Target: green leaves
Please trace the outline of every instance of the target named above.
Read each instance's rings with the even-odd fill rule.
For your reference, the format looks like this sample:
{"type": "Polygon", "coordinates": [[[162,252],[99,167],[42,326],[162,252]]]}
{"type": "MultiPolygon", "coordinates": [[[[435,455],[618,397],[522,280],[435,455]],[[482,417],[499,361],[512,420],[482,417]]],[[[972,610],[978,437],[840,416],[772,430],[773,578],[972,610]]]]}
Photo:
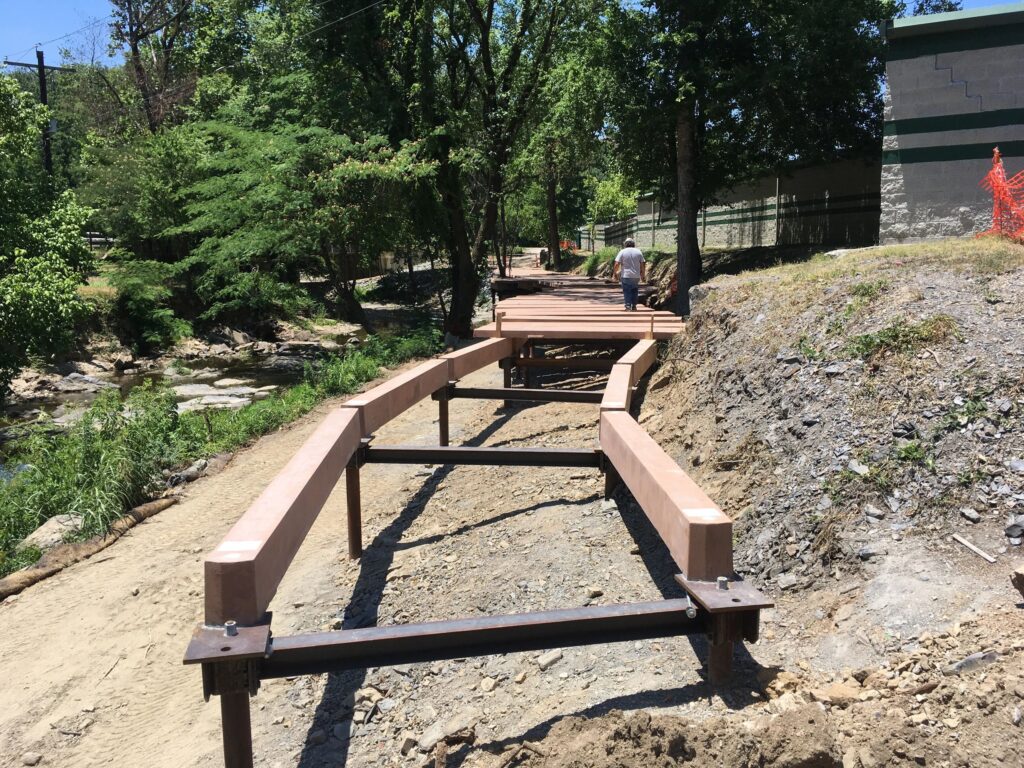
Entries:
{"type": "Polygon", "coordinates": [[[75,340],[76,328],[89,310],[76,292],[92,264],[91,254],[80,235],[90,211],[78,203],[70,190],[56,195],[43,172],[38,154],[39,131],[47,112],[35,105],[10,77],[0,76],[0,399],[4,395],[11,379],[31,357],[49,358],[68,349],[75,340]]]}

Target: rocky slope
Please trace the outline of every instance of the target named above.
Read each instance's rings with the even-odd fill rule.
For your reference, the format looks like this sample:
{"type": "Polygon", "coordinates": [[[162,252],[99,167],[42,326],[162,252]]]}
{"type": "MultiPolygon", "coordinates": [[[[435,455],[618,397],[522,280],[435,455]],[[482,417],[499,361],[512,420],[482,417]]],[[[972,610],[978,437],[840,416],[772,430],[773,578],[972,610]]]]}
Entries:
{"type": "Polygon", "coordinates": [[[1024,516],[1024,324],[1024,247],[987,241],[965,241],[893,249],[875,248],[822,256],[801,263],[713,280],[697,290],[690,332],[675,340],[651,386],[640,416],[647,427],[738,523],[738,569],[768,587],[794,590],[870,561],[908,539],[924,539],[930,547],[962,546],[945,539],[958,532],[993,555],[1019,556],[1024,516]]]}

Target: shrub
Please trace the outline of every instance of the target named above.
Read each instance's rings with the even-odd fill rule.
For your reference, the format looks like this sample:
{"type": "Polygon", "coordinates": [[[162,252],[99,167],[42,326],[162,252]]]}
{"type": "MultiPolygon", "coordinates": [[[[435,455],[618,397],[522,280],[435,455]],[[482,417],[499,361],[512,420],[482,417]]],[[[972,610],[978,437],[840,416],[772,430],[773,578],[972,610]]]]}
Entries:
{"type": "Polygon", "coordinates": [[[111,283],[118,293],[115,302],[115,315],[121,335],[137,352],[147,353],[153,350],[170,346],[183,337],[191,334],[191,326],[185,321],[177,317],[167,303],[172,297],[170,285],[174,271],[173,266],[153,261],[126,261],[111,277],[111,283]]]}
{"type": "Polygon", "coordinates": [[[946,315],[939,315],[915,324],[909,324],[901,319],[877,332],[859,335],[850,340],[846,347],[847,354],[856,358],[869,359],[888,353],[906,353],[919,348],[925,344],[941,341],[951,336],[960,339],[960,332],[954,320],[946,315]]]}
{"type": "Polygon", "coordinates": [[[124,401],[116,391],[108,391],[100,395],[79,421],[67,433],[54,435],[47,425],[37,426],[19,447],[11,463],[22,467],[8,481],[0,484],[0,574],[7,572],[25,557],[15,558],[17,544],[41,523],[58,514],[82,515],[82,532],[88,535],[101,533],[124,511],[149,497],[161,481],[160,468],[175,461],[169,440],[177,418],[171,394],[147,385],[136,390],[124,401]]]}
{"type": "Polygon", "coordinates": [[[326,397],[355,392],[361,384],[378,376],[381,365],[394,366],[412,357],[432,355],[440,349],[440,333],[432,330],[386,339],[373,337],[359,350],[306,369],[306,381],[240,409],[177,413],[171,392],[148,384],[133,391],[125,400],[115,390],[101,394],[71,431],[55,436],[47,425],[36,426],[7,461],[23,468],[0,485],[0,576],[35,561],[36,556],[17,547],[24,537],[50,517],[67,513],[83,515],[83,535],[103,533],[111,522],[162,486],[162,471],[214,453],[233,450],[308,413],[326,397]]]}

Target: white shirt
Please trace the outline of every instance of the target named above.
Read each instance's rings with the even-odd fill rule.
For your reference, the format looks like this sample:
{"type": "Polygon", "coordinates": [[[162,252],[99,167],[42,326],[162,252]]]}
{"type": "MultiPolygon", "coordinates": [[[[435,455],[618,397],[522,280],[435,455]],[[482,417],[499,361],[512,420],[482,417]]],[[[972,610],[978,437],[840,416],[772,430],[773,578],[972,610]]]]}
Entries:
{"type": "Polygon", "coordinates": [[[633,247],[620,250],[615,258],[615,262],[621,266],[621,279],[635,279],[639,280],[641,277],[641,268],[645,261],[643,254],[638,248],[633,247]]]}

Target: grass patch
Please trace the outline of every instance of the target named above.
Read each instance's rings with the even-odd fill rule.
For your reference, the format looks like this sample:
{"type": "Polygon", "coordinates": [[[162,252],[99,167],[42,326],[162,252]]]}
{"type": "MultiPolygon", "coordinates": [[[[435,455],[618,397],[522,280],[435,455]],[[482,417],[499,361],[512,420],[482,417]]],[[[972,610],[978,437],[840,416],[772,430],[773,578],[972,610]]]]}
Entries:
{"type": "Polygon", "coordinates": [[[953,319],[947,315],[938,315],[915,324],[900,320],[874,333],[869,333],[856,336],[846,345],[845,352],[848,356],[871,361],[888,354],[900,354],[914,351],[929,343],[935,343],[951,337],[962,339],[958,326],[953,319]]]}
{"type": "Polygon", "coordinates": [[[824,359],[824,352],[812,343],[807,335],[803,335],[799,340],[798,345],[798,352],[802,355],[809,361],[814,361],[824,359]]]}
{"type": "Polygon", "coordinates": [[[579,268],[579,271],[586,276],[596,276],[603,266],[611,262],[615,257],[620,249],[614,246],[606,246],[590,254],[584,259],[579,268]]]}
{"type": "Polygon", "coordinates": [[[872,301],[880,296],[882,292],[889,287],[889,281],[884,279],[873,281],[855,283],[851,288],[851,294],[855,299],[859,299],[865,303],[872,301]]]}
{"type": "Polygon", "coordinates": [[[78,423],[66,433],[55,435],[43,425],[33,429],[6,462],[20,468],[7,482],[0,482],[0,577],[37,560],[40,553],[19,549],[20,541],[46,520],[58,514],[74,514],[82,516],[82,537],[100,534],[129,509],[151,497],[163,487],[163,470],[178,467],[203,456],[233,450],[304,415],[325,398],[355,392],[363,383],[380,375],[380,366],[393,366],[412,358],[434,355],[440,348],[440,336],[435,330],[389,339],[372,338],[358,350],[307,369],[304,382],[236,411],[224,410],[178,414],[170,391],[145,385],[123,398],[115,391],[101,394],[78,423]]]}
{"type": "MultiPolygon", "coordinates": [[[[597,276],[604,266],[612,262],[621,249],[617,246],[606,246],[586,256],[576,271],[590,277],[597,276]]],[[[674,259],[676,250],[668,250],[638,246],[643,253],[647,262],[649,270],[654,266],[659,264],[668,259],[674,259]]]]}

